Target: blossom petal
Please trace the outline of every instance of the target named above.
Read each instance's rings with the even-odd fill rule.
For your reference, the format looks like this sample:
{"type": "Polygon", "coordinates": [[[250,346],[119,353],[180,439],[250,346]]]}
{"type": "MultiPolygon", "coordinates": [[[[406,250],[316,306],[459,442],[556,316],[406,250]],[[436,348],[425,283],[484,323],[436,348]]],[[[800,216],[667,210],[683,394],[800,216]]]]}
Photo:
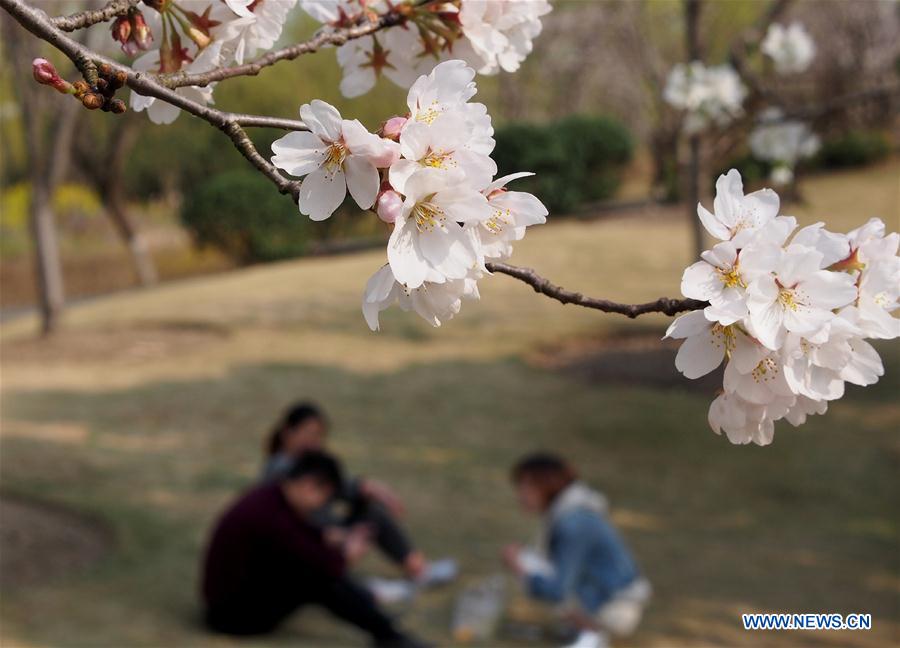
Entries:
{"type": "Polygon", "coordinates": [[[319,168],[305,177],[300,187],[298,205],[301,213],[308,215],[312,220],[319,221],[329,218],[342,203],[346,195],[346,180],[343,171],[339,170],[332,173],[323,168],[319,168]]]}

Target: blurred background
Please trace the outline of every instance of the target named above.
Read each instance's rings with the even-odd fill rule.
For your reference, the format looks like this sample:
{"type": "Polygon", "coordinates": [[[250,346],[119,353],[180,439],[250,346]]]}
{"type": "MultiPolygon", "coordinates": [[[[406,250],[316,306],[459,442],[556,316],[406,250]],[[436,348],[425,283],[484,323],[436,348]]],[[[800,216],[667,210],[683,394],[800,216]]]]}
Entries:
{"type": "MultiPolygon", "coordinates": [[[[72,68],[3,17],[0,101],[0,357],[2,361],[2,435],[0,441],[0,641],[5,646],[191,646],[229,643],[203,634],[197,623],[196,575],[208,527],[222,506],[257,477],[266,433],[286,405],[299,397],[317,400],[334,419],[333,444],[354,473],[389,479],[408,503],[407,524],[428,554],[456,556],[464,569],[458,585],[425,595],[401,615],[425,637],[447,640],[454,597],[466,583],[496,572],[502,544],[531,539],[536,525],[516,511],[507,468],[523,451],[548,448],[574,459],[586,479],[603,491],[656,592],[643,626],[627,645],[890,645],[900,643],[900,540],[898,515],[900,345],[880,344],[887,374],[875,387],[857,388],[799,429],[779,423],[773,446],[735,447],[709,430],[705,416],[717,379],[690,383],[676,374],[672,344],[659,342],[668,318],[652,316],[635,321],[559,305],[502,275],[481,282],[482,297],[438,330],[396,309],[382,314],[382,333],[369,333],[358,308],[365,280],[383,261],[387,226],[349,204],[325,223],[310,223],[238,154],[226,137],[186,114],[169,126],[152,125],[144,114],[88,112],[30,80],[30,59],[47,55],[68,78],[72,68]],[[743,633],[741,611],[868,612],[875,618],[870,633],[743,633]],[[52,215],[40,238],[60,281],[40,292],[35,260],[34,205],[52,215]]],[[[479,94],[495,121],[499,172],[536,171],[529,186],[552,211],[548,224],[531,230],[511,259],[571,289],[628,303],[678,294],[681,271],[696,257],[689,156],[679,114],[663,102],[662,89],[671,67],[689,56],[681,1],[557,2],[519,73],[478,78],[479,94]]],[[[813,67],[786,80],[766,76],[765,89],[787,111],[803,114],[823,142],[817,154],[799,164],[782,212],[844,232],[877,215],[893,230],[900,228],[900,2],[796,0],[779,21],[801,21],[817,44],[813,67]]],[[[227,110],[293,117],[301,103],[320,97],[372,128],[405,108],[405,92],[384,80],[362,99],[342,99],[334,52],[326,51],[218,85],[215,104],[227,110]]],[[[750,190],[767,184],[771,163],[755,158],[747,143],[755,109],[703,140],[698,174],[701,199],[709,203],[716,175],[734,166],[750,190]]],[[[703,59],[711,64],[726,61],[751,41],[769,2],[704,2],[699,21],[703,59]]],[[[356,635],[306,611],[276,635],[252,645],[355,645],[356,635]]],[[[514,632],[537,614],[513,594],[508,619],[495,645],[546,645],[543,639],[514,632]]],[[[309,36],[316,27],[298,11],[282,39],[287,43],[309,36]]],[[[282,133],[255,129],[251,134],[261,153],[282,133]]],[[[77,2],[44,3],[49,14],[75,11],[77,2]]],[[[744,62],[762,76],[766,63],[751,55],[744,62]]],[[[384,564],[372,559],[367,571],[390,573],[384,564]]],[[[99,39],[115,52],[102,25],[99,39]]]]}

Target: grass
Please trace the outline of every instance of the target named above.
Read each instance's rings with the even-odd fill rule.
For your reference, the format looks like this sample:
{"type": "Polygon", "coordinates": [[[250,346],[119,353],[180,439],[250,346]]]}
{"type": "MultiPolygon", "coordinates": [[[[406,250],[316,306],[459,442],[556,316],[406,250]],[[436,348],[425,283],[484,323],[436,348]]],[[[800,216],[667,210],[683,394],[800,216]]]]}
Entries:
{"type": "MultiPolygon", "coordinates": [[[[235,643],[203,634],[196,624],[196,567],[210,522],[236,491],[254,481],[264,432],[284,405],[299,396],[316,398],[334,417],[333,443],[353,472],[387,478],[407,499],[410,529],[426,552],[457,556],[465,567],[462,583],[496,572],[501,544],[530,538],[537,527],[517,511],[506,481],[507,466],[522,452],[537,447],[556,448],[576,461],[585,477],[608,493],[617,520],[657,590],[645,623],[628,645],[890,645],[900,638],[897,491],[900,366],[897,344],[880,346],[889,372],[878,386],[855,390],[799,430],[780,424],[771,448],[735,447],[710,432],[705,421],[710,395],[683,383],[671,389],[613,381],[595,382],[537,361],[539,351],[631,330],[658,334],[666,318],[634,322],[555,304],[504,276],[484,281],[482,302],[465,304],[460,316],[436,331],[403,312],[385,314],[382,334],[368,333],[357,307],[364,280],[383,260],[379,253],[297,261],[190,280],[83,304],[69,312],[64,333],[48,343],[34,341],[32,320],[9,321],[0,330],[3,357],[1,487],[7,492],[69,507],[102,520],[114,533],[114,550],[88,571],[2,593],[0,641],[5,646],[203,646],[235,643]],[[871,633],[745,633],[738,628],[741,611],[870,611],[875,617],[871,633]]],[[[596,222],[565,222],[534,231],[518,246],[514,262],[535,267],[555,281],[587,293],[634,301],[676,294],[680,271],[689,261],[689,234],[680,212],[657,210],[596,222]]],[[[900,208],[897,162],[872,169],[812,179],[803,187],[810,204],[792,211],[807,223],[817,214],[834,229],[848,229],[877,214],[896,226],[900,208]]],[[[358,635],[306,612],[274,636],[240,645],[360,645],[358,635]]],[[[427,594],[404,618],[426,636],[445,640],[455,588],[427,594]]],[[[374,560],[366,568],[386,569],[374,560]]]]}

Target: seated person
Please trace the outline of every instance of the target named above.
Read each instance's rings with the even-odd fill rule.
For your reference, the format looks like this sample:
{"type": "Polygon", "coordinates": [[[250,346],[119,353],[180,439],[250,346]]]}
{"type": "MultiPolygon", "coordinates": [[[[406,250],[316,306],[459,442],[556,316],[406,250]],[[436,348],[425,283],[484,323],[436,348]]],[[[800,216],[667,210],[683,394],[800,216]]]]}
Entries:
{"type": "Polygon", "coordinates": [[[504,560],[513,571],[523,577],[528,593],[536,599],[557,604],[568,604],[567,616],[580,632],[572,648],[599,648],[608,644],[607,634],[628,635],[637,627],[650,593],[649,583],[642,577],[624,541],[607,518],[607,502],[603,496],[578,480],[574,471],[563,459],[551,454],[537,453],[524,458],[515,465],[511,475],[520,503],[526,511],[542,515],[544,519],[544,535],[535,550],[528,550],[512,544],[504,549],[504,560]]]}
{"type": "MultiPolygon", "coordinates": [[[[344,487],[315,515],[316,522],[333,536],[338,529],[345,530],[364,525],[370,529],[373,540],[383,554],[403,569],[408,577],[415,580],[426,576],[427,563],[424,554],[413,549],[409,539],[395,520],[403,511],[402,504],[389,488],[374,480],[358,478],[346,482],[344,487]]],[[[328,422],[324,413],[312,403],[299,402],[289,408],[272,432],[267,444],[266,460],[262,475],[263,481],[280,478],[296,457],[310,450],[323,450],[327,439],[328,422]]]]}
{"type": "Polygon", "coordinates": [[[231,635],[255,635],[269,632],[300,607],[310,604],[322,606],[338,618],[370,634],[374,645],[379,647],[414,648],[421,644],[399,632],[377,606],[369,593],[345,577],[346,565],[365,553],[367,538],[361,533],[348,533],[341,547],[330,546],[323,538],[321,530],[311,522],[311,517],[343,486],[340,466],[331,456],[311,450],[296,460],[283,477],[261,484],[239,497],[216,523],[206,554],[202,582],[206,622],[214,630],[231,635]]]}

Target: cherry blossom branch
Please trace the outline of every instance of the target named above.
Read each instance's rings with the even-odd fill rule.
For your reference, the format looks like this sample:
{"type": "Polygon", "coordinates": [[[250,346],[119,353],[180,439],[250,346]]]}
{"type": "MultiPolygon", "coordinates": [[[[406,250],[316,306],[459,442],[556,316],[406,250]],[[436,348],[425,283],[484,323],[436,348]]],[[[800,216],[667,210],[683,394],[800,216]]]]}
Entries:
{"type": "MultiPolygon", "coordinates": [[[[326,46],[340,46],[351,40],[370,35],[382,29],[400,24],[406,19],[409,9],[409,5],[398,4],[374,20],[363,15],[363,23],[331,31],[322,31],[309,40],[269,52],[253,61],[239,65],[218,67],[205,72],[192,74],[181,72],[160,76],[161,82],[169,88],[192,86],[204,87],[214,82],[241,76],[256,76],[263,69],[285,60],[293,60],[302,55],[313,53],[326,46]]],[[[434,3],[438,0],[419,0],[412,6],[422,6],[434,3]]]]}
{"type": "Polygon", "coordinates": [[[275,184],[281,193],[290,194],[296,202],[300,184],[287,179],[259,153],[246,133],[244,127],[269,127],[290,130],[305,130],[307,126],[301,121],[221,111],[191,100],[160,84],[154,75],[143,73],[96,53],[63,32],[45,12],[20,0],[0,0],[0,6],[25,28],[63,53],[84,73],[89,69],[95,70],[98,63],[106,63],[116,72],[125,72],[127,76],[126,85],[137,93],[167,102],[203,120],[221,130],[229,137],[237,149],[254,167],[275,184]]]}
{"type": "Polygon", "coordinates": [[[623,304],[600,298],[586,297],[580,293],[564,289],[536,273],[533,269],[514,266],[502,263],[491,262],[486,264],[489,271],[508,275],[530,285],[536,292],[547,296],[564,304],[572,304],[609,313],[621,314],[633,319],[643,314],[652,313],[660,313],[670,316],[686,311],[698,310],[706,307],[709,303],[692,299],[675,299],[663,297],[651,302],[636,304],[623,304]]]}
{"type": "Polygon", "coordinates": [[[55,26],[63,31],[70,32],[108,21],[114,18],[125,14],[132,8],[141,2],[141,0],[110,0],[106,5],[98,9],[81,11],[67,16],[59,16],[51,19],[55,26]]]}

